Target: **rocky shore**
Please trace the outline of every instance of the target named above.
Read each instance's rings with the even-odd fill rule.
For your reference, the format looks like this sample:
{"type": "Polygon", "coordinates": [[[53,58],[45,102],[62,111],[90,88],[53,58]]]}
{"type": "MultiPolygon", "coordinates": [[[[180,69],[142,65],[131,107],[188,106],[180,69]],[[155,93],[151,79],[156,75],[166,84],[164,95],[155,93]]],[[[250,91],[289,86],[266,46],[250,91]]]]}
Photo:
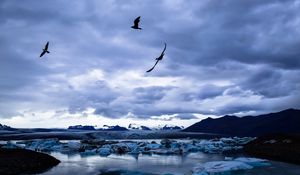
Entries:
{"type": "Polygon", "coordinates": [[[56,165],[60,163],[60,161],[51,156],[47,154],[37,152],[29,150],[23,149],[15,149],[0,148],[0,174],[3,175],[7,175],[28,174],[32,174],[41,173],[56,165]]]}
{"type": "Polygon", "coordinates": [[[260,137],[246,144],[244,147],[245,152],[252,156],[264,158],[268,159],[297,164],[300,164],[300,135],[298,134],[271,134],[273,135],[268,135],[260,137]]]}

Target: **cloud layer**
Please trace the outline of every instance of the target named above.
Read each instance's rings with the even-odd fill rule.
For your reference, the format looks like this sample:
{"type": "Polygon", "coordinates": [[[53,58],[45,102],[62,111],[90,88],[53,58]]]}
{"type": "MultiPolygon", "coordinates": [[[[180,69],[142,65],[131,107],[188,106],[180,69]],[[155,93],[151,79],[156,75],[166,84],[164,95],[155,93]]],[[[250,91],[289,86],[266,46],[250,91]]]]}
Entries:
{"type": "Polygon", "coordinates": [[[193,122],[202,115],[253,114],[275,111],[287,108],[300,108],[300,0],[258,1],[205,0],[201,1],[167,0],[154,2],[150,0],[128,1],[117,0],[93,1],[63,1],[54,0],[21,2],[14,0],[1,0],[0,5],[0,117],[12,124],[14,117],[29,119],[29,114],[45,114],[50,115],[41,127],[47,126],[47,121],[60,116],[78,115],[84,117],[88,115],[114,119],[128,119],[144,121],[171,121],[175,119],[184,122],[189,121],[193,122]],[[164,42],[168,43],[165,57],[151,73],[145,73],[154,63],[155,59],[160,53],[164,42]],[[130,27],[136,16],[141,16],[142,31],[134,31],[130,27]],[[49,49],[51,53],[42,58],[38,57],[46,41],[50,41],[49,49]],[[87,110],[93,111],[87,114],[87,110]]]}

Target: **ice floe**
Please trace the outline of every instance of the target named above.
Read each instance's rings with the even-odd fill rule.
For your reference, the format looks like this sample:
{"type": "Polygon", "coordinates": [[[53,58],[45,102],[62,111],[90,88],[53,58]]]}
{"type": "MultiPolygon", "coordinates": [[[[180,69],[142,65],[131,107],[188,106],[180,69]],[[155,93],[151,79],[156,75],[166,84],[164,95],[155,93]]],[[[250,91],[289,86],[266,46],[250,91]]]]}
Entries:
{"type": "Polygon", "coordinates": [[[209,175],[213,173],[214,174],[220,175],[225,174],[230,174],[231,171],[244,170],[252,169],[253,168],[263,166],[269,166],[270,164],[267,160],[263,159],[245,157],[241,157],[233,159],[232,157],[225,157],[225,161],[213,161],[199,164],[195,166],[193,171],[193,175],[209,175]]]}
{"type": "Polygon", "coordinates": [[[193,171],[193,175],[208,175],[212,173],[224,173],[232,171],[242,170],[246,170],[251,169],[254,167],[243,162],[237,161],[213,161],[211,162],[207,162],[196,166],[193,171]]]}
{"type": "Polygon", "coordinates": [[[103,147],[105,148],[100,148],[96,151],[98,151],[100,156],[107,156],[111,154],[111,149],[109,148],[107,148],[103,147]]]}
{"type": "Polygon", "coordinates": [[[12,145],[12,143],[8,143],[1,147],[12,147],[22,144],[24,148],[39,151],[48,152],[55,151],[65,153],[71,153],[92,154],[96,153],[105,156],[112,154],[156,154],[164,154],[168,155],[173,154],[184,154],[192,152],[200,152],[217,154],[226,152],[231,151],[242,150],[244,144],[252,140],[254,138],[246,137],[242,138],[234,137],[232,138],[228,138],[212,139],[208,140],[204,139],[194,140],[181,140],[163,139],[159,142],[155,141],[129,141],[131,140],[120,141],[104,140],[96,139],[77,141],[71,141],[63,142],[57,139],[39,139],[24,141],[17,142],[17,145],[12,145]]]}
{"type": "Polygon", "coordinates": [[[233,160],[238,161],[246,163],[252,166],[267,166],[271,164],[267,161],[269,160],[256,158],[242,157],[240,157],[233,160]]]}

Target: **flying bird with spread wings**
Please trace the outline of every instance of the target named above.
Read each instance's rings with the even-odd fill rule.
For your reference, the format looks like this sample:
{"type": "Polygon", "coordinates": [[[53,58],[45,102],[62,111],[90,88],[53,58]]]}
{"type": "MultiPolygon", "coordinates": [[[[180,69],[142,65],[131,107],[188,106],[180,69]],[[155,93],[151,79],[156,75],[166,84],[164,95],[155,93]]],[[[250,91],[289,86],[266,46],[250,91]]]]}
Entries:
{"type": "Polygon", "coordinates": [[[143,29],[139,27],[140,17],[142,16],[137,17],[134,21],[134,25],[130,27],[134,29],[138,29],[142,30],[143,29]]]}
{"type": "Polygon", "coordinates": [[[152,71],[154,69],[158,62],[162,60],[164,56],[164,53],[166,49],[167,44],[165,43],[164,42],[165,46],[161,54],[158,58],[154,59],[156,60],[156,62],[152,68],[145,72],[147,72],[148,73],[152,71]]]}
{"type": "Polygon", "coordinates": [[[50,53],[48,50],[49,42],[50,41],[48,41],[45,46],[42,53],[40,55],[41,58],[45,53],[50,53]]]}

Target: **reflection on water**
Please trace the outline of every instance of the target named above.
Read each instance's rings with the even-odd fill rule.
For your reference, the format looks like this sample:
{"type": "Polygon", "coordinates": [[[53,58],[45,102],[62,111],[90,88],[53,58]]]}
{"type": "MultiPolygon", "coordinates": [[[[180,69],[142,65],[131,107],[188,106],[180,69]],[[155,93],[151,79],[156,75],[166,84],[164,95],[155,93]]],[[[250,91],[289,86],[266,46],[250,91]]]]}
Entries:
{"type": "MultiPolygon", "coordinates": [[[[111,170],[127,170],[135,172],[141,172],[155,174],[164,174],[168,173],[173,174],[191,174],[191,171],[197,163],[202,163],[210,161],[219,160],[224,160],[224,156],[217,154],[207,154],[198,152],[200,153],[192,153],[185,156],[181,156],[173,155],[169,156],[157,155],[139,155],[138,157],[130,155],[111,155],[107,157],[101,157],[98,155],[86,156],[82,156],[78,154],[72,155],[67,155],[59,153],[52,153],[50,154],[62,161],[59,165],[51,169],[47,172],[43,173],[43,175],[51,175],[64,174],[81,175],[85,174],[92,175],[99,174],[104,171],[111,170]]],[[[282,175],[283,171],[285,175],[298,175],[300,171],[300,166],[278,162],[271,161],[272,166],[266,167],[260,167],[245,171],[235,172],[232,174],[237,175],[282,175]]]]}
{"type": "MultiPolygon", "coordinates": [[[[139,156],[135,155],[116,155],[112,154],[107,157],[101,157],[98,155],[89,155],[75,154],[69,155],[56,152],[52,152],[51,155],[62,161],[59,165],[42,174],[43,175],[70,175],[68,174],[77,175],[97,175],[109,170],[123,172],[130,171],[130,173],[121,173],[124,174],[146,175],[161,174],[190,174],[196,164],[212,161],[224,160],[224,156],[221,154],[208,154],[200,152],[192,153],[183,156],[177,155],[144,155],[140,154],[139,156]],[[133,173],[131,172],[144,172],[142,173],[133,173]]],[[[253,169],[244,171],[233,172],[232,175],[300,175],[300,166],[298,165],[289,164],[280,162],[270,161],[271,166],[261,167],[257,167],[253,169]]],[[[0,142],[0,143],[4,144],[7,142],[0,142]]],[[[65,143],[69,141],[61,141],[65,143]]],[[[186,140],[179,140],[182,142],[186,140]]],[[[160,140],[156,141],[160,143],[160,140]]],[[[14,144],[17,141],[13,141],[14,144]]],[[[230,175],[227,172],[226,175],[230,175]]]]}
{"type": "Polygon", "coordinates": [[[158,174],[170,173],[175,174],[183,174],[189,172],[193,167],[196,163],[223,159],[223,157],[219,155],[208,156],[202,153],[193,153],[186,156],[179,156],[171,155],[173,156],[150,155],[141,155],[137,156],[129,155],[111,155],[107,157],[101,157],[97,155],[89,156],[83,156],[83,157],[78,154],[74,155],[66,155],[59,153],[52,153],[52,155],[63,162],[44,174],[46,175],[63,174],[97,174],[102,171],[107,170],[116,170],[123,169],[133,171],[139,171],[158,174]]]}

